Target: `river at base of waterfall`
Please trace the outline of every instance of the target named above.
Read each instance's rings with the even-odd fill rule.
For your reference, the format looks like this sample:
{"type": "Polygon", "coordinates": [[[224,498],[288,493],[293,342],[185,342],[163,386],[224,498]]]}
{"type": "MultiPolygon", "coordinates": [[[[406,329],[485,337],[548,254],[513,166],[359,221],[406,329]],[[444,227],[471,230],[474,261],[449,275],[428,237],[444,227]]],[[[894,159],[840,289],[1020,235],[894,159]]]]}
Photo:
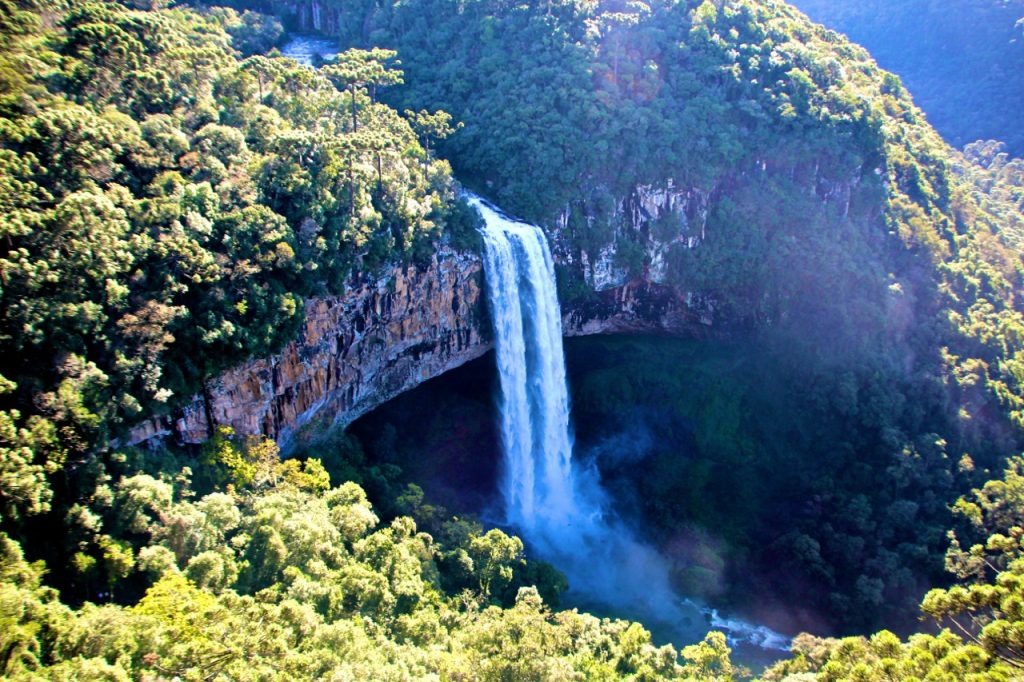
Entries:
{"type": "Polygon", "coordinates": [[[287,41],[280,49],[283,56],[294,59],[303,65],[312,66],[315,57],[325,60],[332,59],[339,53],[338,41],[317,35],[291,35],[287,41]]]}

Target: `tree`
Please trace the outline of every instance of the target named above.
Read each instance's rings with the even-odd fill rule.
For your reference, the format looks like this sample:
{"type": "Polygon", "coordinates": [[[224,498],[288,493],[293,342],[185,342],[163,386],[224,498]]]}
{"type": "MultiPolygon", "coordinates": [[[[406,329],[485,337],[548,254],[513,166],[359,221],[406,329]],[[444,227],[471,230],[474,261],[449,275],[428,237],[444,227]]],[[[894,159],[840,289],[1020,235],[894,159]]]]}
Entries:
{"type": "Polygon", "coordinates": [[[512,581],[515,569],[523,565],[523,544],[519,538],[508,536],[498,529],[491,529],[484,534],[471,538],[467,551],[473,563],[473,574],[477,579],[481,596],[487,600],[499,595],[503,588],[512,581]]]}
{"type": "MultiPolygon", "coordinates": [[[[31,418],[27,424],[21,423],[21,416],[18,410],[0,410],[0,513],[0,521],[5,517],[17,519],[26,514],[38,514],[49,510],[53,494],[47,478],[58,470],[63,463],[64,454],[60,448],[54,427],[51,423],[38,417],[31,418]]],[[[13,391],[17,386],[0,375],[0,396],[13,391]]]]}
{"type": "Polygon", "coordinates": [[[68,609],[58,602],[56,591],[41,584],[45,569],[41,563],[30,564],[25,560],[20,547],[5,534],[0,533],[0,649],[3,653],[0,672],[6,677],[30,676],[36,674],[46,663],[46,647],[54,638],[54,632],[69,615],[68,609]]]}
{"type": "Polygon", "coordinates": [[[374,48],[370,50],[351,49],[338,55],[334,62],[322,68],[321,72],[341,89],[346,89],[350,92],[352,132],[358,131],[357,107],[357,91],[368,87],[371,101],[375,103],[377,88],[404,83],[402,71],[388,67],[387,63],[395,59],[397,53],[392,50],[374,48]]]}
{"type": "Polygon", "coordinates": [[[455,126],[451,126],[452,116],[443,110],[438,110],[432,114],[424,109],[417,112],[405,110],[404,114],[412,126],[425,150],[428,162],[432,153],[432,144],[444,140],[464,126],[460,121],[455,126]]]}
{"type": "Polygon", "coordinates": [[[259,98],[259,102],[263,103],[270,91],[270,87],[286,72],[286,67],[281,60],[270,58],[260,55],[254,55],[242,62],[240,66],[243,72],[252,74],[257,79],[259,98]]]}

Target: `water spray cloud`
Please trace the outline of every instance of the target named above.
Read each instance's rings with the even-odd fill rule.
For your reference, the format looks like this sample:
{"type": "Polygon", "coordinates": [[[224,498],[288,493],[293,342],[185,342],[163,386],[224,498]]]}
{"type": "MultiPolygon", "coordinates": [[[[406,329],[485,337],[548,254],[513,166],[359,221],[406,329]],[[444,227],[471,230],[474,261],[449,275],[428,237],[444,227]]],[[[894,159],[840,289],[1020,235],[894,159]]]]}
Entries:
{"type": "MultiPolygon", "coordinates": [[[[572,457],[569,402],[562,344],[561,315],[556,293],[553,262],[544,234],[538,227],[510,219],[475,196],[471,200],[484,217],[485,270],[488,299],[495,331],[501,391],[501,423],[505,465],[501,484],[507,519],[539,555],[565,571],[577,601],[602,605],[624,615],[642,620],[681,643],[699,640],[708,629],[708,618],[715,614],[676,597],[670,585],[670,568],[666,559],[640,540],[612,513],[595,468],[581,469],[572,457]]],[[[746,624],[718,619],[726,629],[743,630],[746,624]]],[[[768,631],[760,641],[774,644],[781,640],[768,631]]]]}

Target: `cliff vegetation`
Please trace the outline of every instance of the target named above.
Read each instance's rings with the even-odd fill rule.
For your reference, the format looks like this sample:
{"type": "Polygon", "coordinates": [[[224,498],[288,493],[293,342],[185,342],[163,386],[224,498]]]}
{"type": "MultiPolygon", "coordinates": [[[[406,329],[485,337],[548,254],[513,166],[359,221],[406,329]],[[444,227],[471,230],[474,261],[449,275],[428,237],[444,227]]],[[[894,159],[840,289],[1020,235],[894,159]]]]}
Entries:
{"type": "MultiPolygon", "coordinates": [[[[389,464],[367,460],[358,442],[343,434],[298,458],[281,459],[275,443],[221,432],[202,448],[140,451],[108,445],[126,426],[199,392],[222,369],[275,351],[298,332],[307,296],[342,293],[388,263],[427,263],[440,243],[473,249],[476,217],[457,196],[452,173],[513,212],[545,224],[561,255],[564,302],[585,306],[601,258],[634,282],[657,278],[681,300],[706,301],[716,334],[752,345],[759,361],[718,371],[699,414],[684,379],[635,359],[592,375],[588,416],[658,401],[695,422],[701,462],[663,452],[631,482],[650,499],[645,518],[656,537],[689,522],[723,527],[759,569],[780,556],[787,564],[775,585],[784,600],[807,599],[838,628],[866,632],[884,625],[919,599],[936,624],[930,634],[796,640],[793,657],[766,671],[765,679],[1013,679],[1024,665],[1020,445],[1024,420],[1021,165],[994,142],[953,150],[930,128],[898,78],[879,69],[867,52],[777,0],[469,2],[329,0],[287,3],[234,2],[235,9],[150,2],[0,0],[0,672],[15,679],[730,679],[738,675],[721,634],[680,650],[655,646],[641,625],[554,609],[565,584],[554,567],[524,560],[521,541],[434,507],[389,464]],[[273,55],[282,28],[329,28],[347,50],[317,71],[273,55]],[[651,192],[705,198],[652,212],[629,209],[651,192]]],[[[685,365],[676,349],[662,359],[685,365]]]]}
{"type": "Polygon", "coordinates": [[[933,125],[949,142],[959,147],[976,140],[992,138],[1006,142],[1014,155],[1024,155],[1024,133],[1018,112],[1024,101],[1024,87],[1017,76],[1024,67],[1024,3],[1020,0],[956,0],[945,2],[914,0],[899,3],[879,2],[875,0],[799,0],[793,4],[817,21],[845,34],[853,41],[866,47],[885,69],[900,74],[933,125]]]}

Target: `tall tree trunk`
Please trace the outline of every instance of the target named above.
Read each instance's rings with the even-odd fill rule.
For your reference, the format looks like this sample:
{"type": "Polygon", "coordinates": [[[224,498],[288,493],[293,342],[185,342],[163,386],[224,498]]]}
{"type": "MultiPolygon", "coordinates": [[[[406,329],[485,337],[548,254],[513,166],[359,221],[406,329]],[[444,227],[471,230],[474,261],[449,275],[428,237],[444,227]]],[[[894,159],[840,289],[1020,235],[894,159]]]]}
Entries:
{"type": "Polygon", "coordinates": [[[352,118],[353,132],[356,132],[358,130],[358,126],[356,108],[356,90],[354,82],[350,87],[351,95],[351,112],[352,118]]]}
{"type": "Polygon", "coordinates": [[[352,152],[350,152],[348,158],[348,179],[349,201],[349,214],[350,220],[354,218],[354,180],[353,157],[352,152]]]}

